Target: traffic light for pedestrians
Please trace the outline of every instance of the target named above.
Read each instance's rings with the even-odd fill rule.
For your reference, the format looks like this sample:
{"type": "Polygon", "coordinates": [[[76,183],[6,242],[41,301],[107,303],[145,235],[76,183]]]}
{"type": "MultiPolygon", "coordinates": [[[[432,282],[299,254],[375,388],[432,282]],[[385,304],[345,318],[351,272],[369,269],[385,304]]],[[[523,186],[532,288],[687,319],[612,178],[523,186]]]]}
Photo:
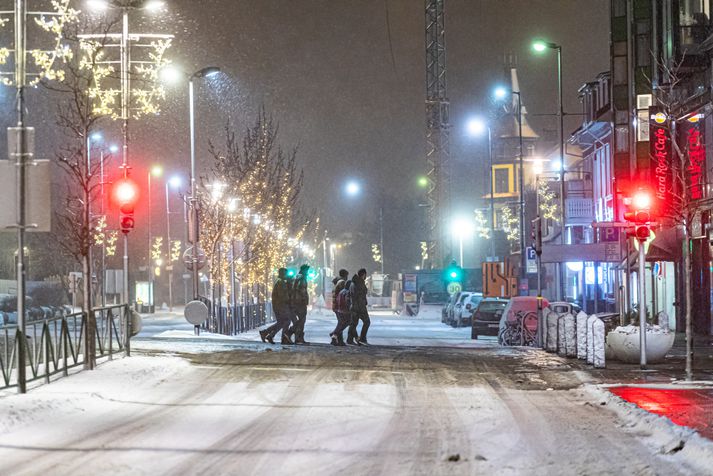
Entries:
{"type": "Polygon", "coordinates": [[[630,210],[624,213],[624,219],[633,225],[633,232],[629,234],[642,242],[647,240],[651,234],[651,205],[652,201],[651,196],[647,191],[639,190],[631,197],[630,204],[630,210]]]}
{"type": "Polygon", "coordinates": [[[123,178],[114,183],[112,194],[113,203],[119,208],[119,214],[120,228],[123,233],[128,233],[133,229],[135,224],[134,211],[139,195],[139,190],[137,184],[132,180],[128,178],[123,178]]]}

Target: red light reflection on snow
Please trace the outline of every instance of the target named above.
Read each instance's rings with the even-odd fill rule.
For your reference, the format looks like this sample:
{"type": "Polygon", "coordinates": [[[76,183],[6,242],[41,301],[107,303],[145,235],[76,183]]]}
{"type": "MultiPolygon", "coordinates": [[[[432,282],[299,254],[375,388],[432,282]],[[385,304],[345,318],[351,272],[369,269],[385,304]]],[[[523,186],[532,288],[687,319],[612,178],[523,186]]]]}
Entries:
{"type": "Polygon", "coordinates": [[[669,418],[675,424],[692,428],[696,430],[703,436],[713,440],[713,390],[703,389],[665,389],[634,387],[613,387],[608,389],[614,394],[627,401],[632,403],[649,412],[669,418]]]}

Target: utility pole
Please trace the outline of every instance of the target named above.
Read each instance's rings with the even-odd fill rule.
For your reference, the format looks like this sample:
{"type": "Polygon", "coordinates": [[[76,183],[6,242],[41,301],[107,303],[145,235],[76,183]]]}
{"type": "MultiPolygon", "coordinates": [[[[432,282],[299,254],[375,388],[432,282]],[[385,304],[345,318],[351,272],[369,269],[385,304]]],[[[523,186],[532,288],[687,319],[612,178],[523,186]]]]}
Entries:
{"type": "Polygon", "coordinates": [[[17,232],[18,254],[16,274],[17,284],[17,317],[18,328],[16,336],[18,359],[18,393],[26,393],[26,333],[25,310],[25,239],[26,217],[25,211],[26,199],[26,157],[32,157],[32,152],[27,147],[28,131],[25,125],[25,119],[24,115],[25,103],[24,95],[26,83],[26,7],[25,0],[16,0],[14,7],[15,33],[15,67],[16,105],[16,128],[8,130],[8,139],[10,143],[15,142],[15,156],[17,168],[17,232]]]}

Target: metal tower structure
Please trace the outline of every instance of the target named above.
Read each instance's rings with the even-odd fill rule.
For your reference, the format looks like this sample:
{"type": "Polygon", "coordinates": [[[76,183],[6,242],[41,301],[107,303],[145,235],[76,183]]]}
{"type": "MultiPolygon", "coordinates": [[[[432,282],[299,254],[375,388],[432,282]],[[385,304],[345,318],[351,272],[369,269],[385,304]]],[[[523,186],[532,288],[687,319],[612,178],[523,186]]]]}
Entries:
{"type": "Polygon", "coordinates": [[[429,183],[428,187],[429,223],[428,252],[430,264],[434,267],[442,267],[444,259],[450,256],[448,242],[446,221],[449,217],[450,203],[449,110],[449,102],[447,96],[446,69],[444,0],[425,0],[426,57],[426,154],[429,183]]]}

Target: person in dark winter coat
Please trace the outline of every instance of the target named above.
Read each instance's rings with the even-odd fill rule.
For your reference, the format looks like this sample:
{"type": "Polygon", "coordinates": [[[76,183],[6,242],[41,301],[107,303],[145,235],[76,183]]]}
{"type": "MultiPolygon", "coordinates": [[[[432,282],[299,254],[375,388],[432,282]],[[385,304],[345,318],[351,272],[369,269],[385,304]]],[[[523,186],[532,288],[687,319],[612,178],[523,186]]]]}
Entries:
{"type": "Polygon", "coordinates": [[[304,338],[304,330],[307,312],[307,307],[309,303],[309,295],[307,277],[310,266],[304,263],[300,268],[299,274],[295,277],[292,288],[292,309],[294,313],[295,321],[293,325],[288,332],[295,335],[295,344],[307,344],[304,338]]]}
{"type": "Polygon", "coordinates": [[[343,332],[351,323],[351,313],[347,304],[347,297],[345,293],[349,293],[348,284],[348,270],[342,269],[339,273],[339,277],[335,284],[333,295],[333,308],[337,318],[337,324],[334,330],[330,335],[332,345],[344,346],[343,332]]]}
{"type": "Polygon", "coordinates": [[[353,276],[350,288],[352,320],[347,341],[347,343],[364,345],[368,345],[367,334],[370,324],[370,320],[367,307],[367,289],[365,281],[367,274],[366,269],[362,268],[353,276]],[[362,322],[362,327],[359,336],[357,334],[357,326],[360,319],[362,322]]]}
{"type": "Polygon", "coordinates": [[[273,337],[280,331],[282,331],[282,344],[293,344],[287,333],[291,319],[290,298],[290,289],[287,277],[287,268],[280,268],[278,271],[278,278],[273,286],[272,295],[272,306],[276,319],[275,323],[263,330],[259,331],[260,335],[262,341],[274,344],[273,337]]]}

